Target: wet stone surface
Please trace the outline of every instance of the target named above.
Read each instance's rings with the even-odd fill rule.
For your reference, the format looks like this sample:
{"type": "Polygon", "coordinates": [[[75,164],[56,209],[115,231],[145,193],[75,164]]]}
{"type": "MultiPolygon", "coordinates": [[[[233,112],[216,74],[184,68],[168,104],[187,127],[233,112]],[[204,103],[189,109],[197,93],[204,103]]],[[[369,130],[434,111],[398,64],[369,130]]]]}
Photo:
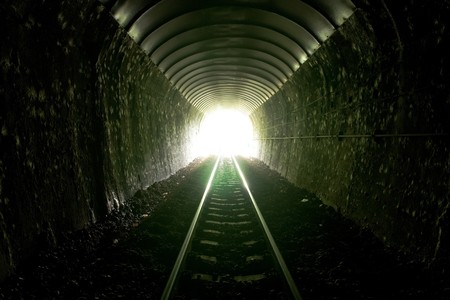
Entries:
{"type": "MultiPolygon", "coordinates": [[[[0,285],[0,299],[160,299],[163,289],[200,199],[214,163],[214,158],[201,161],[197,160],[168,179],[153,185],[144,191],[140,191],[130,200],[129,204],[94,226],[67,236],[66,240],[56,248],[36,250],[36,254],[11,277],[0,285]]],[[[450,299],[450,279],[446,265],[435,264],[430,267],[385,247],[369,232],[342,218],[332,209],[323,205],[316,196],[292,185],[257,160],[239,161],[253,194],[288,265],[304,299],[450,299]]],[[[267,299],[276,299],[276,295],[267,295],[267,299]]],[[[234,297],[240,299],[239,294],[234,297]]]]}

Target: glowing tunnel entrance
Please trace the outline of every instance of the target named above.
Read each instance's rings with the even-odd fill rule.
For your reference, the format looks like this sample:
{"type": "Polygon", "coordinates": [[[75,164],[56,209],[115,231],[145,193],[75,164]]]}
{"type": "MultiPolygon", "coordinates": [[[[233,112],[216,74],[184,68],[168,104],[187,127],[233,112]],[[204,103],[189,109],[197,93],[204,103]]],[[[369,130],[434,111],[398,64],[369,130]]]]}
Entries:
{"type": "Polygon", "coordinates": [[[206,114],[205,115],[201,124],[197,141],[195,148],[195,152],[196,156],[216,155],[232,155],[255,156],[256,152],[256,143],[254,139],[254,132],[252,122],[248,115],[238,110],[226,109],[219,109],[206,114]]]}

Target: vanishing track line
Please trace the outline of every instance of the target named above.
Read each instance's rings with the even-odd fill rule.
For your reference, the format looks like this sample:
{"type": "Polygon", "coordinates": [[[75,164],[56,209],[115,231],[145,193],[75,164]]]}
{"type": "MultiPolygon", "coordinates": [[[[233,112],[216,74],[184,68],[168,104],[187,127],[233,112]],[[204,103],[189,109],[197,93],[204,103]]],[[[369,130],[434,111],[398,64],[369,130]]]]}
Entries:
{"type": "Polygon", "coordinates": [[[165,288],[161,299],[302,299],[281,254],[269,230],[253,196],[242,172],[235,158],[218,157],[215,164],[203,195],[165,288]]]}

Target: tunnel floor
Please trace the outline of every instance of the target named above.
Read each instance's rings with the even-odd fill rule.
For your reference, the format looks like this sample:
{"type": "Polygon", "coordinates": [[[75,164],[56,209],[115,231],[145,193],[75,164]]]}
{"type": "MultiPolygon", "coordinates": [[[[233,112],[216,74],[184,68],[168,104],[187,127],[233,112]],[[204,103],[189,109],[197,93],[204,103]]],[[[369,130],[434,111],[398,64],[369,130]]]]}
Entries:
{"type": "MultiPolygon", "coordinates": [[[[195,161],[166,180],[156,183],[147,189],[139,191],[120,212],[115,212],[102,221],[91,227],[71,234],[63,239],[59,246],[50,248],[40,247],[31,258],[0,286],[0,298],[5,299],[159,299],[204,189],[214,162],[214,157],[195,161]]],[[[314,194],[294,186],[268,168],[261,161],[238,159],[255,198],[297,284],[303,299],[450,299],[450,279],[448,266],[436,264],[429,266],[386,247],[368,231],[360,228],[320,202],[314,194]]],[[[277,299],[274,295],[267,298],[277,299]]],[[[243,299],[237,295],[235,299],[243,299]]]]}

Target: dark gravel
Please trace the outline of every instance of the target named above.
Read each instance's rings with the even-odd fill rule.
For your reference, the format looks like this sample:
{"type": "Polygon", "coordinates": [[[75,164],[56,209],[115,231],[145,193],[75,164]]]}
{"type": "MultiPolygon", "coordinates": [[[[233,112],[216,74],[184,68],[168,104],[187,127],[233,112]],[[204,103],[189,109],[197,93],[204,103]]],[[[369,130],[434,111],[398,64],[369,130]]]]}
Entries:
{"type": "MultiPolygon", "coordinates": [[[[104,220],[86,229],[70,234],[60,240],[58,247],[42,247],[18,269],[16,273],[0,285],[0,299],[159,299],[184,237],[202,194],[215,160],[211,159],[197,160],[168,179],[155,184],[144,191],[139,191],[120,211],[112,213],[104,220]]],[[[304,299],[450,299],[450,279],[448,266],[436,263],[428,265],[386,247],[368,231],[343,218],[332,209],[322,204],[316,196],[291,184],[257,160],[242,161],[242,167],[253,193],[280,248],[304,299]]]]}

